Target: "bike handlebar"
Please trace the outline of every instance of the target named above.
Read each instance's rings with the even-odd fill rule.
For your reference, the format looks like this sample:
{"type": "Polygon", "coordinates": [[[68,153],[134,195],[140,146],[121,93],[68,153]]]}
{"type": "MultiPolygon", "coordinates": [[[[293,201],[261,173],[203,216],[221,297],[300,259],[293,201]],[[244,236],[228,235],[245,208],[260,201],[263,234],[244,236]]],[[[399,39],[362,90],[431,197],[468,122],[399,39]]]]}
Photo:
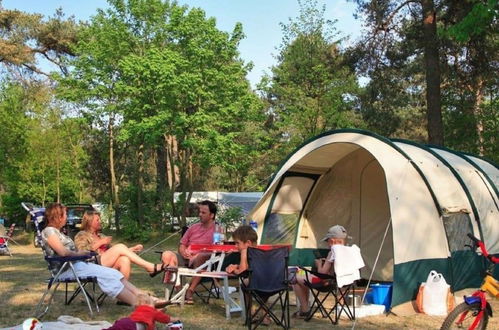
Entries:
{"type": "Polygon", "coordinates": [[[480,240],[470,233],[468,233],[467,236],[472,240],[475,245],[479,247],[483,255],[491,261],[492,263],[497,264],[499,263],[499,258],[497,257],[491,256],[486,249],[485,244],[480,240]]]}

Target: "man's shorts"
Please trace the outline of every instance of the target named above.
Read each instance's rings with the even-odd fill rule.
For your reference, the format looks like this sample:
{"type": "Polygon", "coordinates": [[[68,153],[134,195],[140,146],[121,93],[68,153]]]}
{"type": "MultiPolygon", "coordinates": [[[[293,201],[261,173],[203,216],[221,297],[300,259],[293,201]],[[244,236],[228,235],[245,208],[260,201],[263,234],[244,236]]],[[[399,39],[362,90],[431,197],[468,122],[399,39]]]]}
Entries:
{"type": "Polygon", "coordinates": [[[179,252],[173,252],[176,254],[178,262],[178,267],[189,267],[189,259],[185,259],[179,252]]]}

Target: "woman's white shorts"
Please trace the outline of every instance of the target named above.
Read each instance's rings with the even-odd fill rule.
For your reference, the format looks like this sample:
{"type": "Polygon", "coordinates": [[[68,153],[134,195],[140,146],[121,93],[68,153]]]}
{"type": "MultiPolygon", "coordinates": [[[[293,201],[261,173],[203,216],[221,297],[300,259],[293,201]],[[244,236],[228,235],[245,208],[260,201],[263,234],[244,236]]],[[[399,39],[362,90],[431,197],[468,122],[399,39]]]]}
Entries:
{"type": "MultiPolygon", "coordinates": [[[[73,266],[75,270],[78,277],[97,277],[97,282],[101,290],[109,296],[114,298],[123,290],[124,286],[121,280],[124,277],[122,273],[112,268],[106,267],[92,263],[89,263],[80,261],[74,263],[73,266]]],[[[71,269],[68,269],[60,275],[60,279],[74,279],[73,273],[71,269]]]]}

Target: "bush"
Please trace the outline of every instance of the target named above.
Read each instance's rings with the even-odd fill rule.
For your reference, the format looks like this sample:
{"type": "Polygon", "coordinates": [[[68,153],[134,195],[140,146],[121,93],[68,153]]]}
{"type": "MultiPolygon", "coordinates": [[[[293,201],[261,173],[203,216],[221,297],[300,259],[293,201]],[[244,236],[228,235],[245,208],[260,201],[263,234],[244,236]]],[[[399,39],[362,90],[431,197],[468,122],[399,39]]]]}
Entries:
{"type": "Polygon", "coordinates": [[[220,213],[217,217],[217,221],[225,227],[227,231],[227,233],[231,232],[240,225],[244,217],[244,213],[240,207],[229,207],[227,208],[222,208],[220,213]]]}
{"type": "Polygon", "coordinates": [[[126,240],[137,241],[144,242],[149,240],[152,232],[150,227],[144,226],[145,227],[140,226],[136,220],[127,217],[123,217],[121,223],[121,236],[126,240]]]}

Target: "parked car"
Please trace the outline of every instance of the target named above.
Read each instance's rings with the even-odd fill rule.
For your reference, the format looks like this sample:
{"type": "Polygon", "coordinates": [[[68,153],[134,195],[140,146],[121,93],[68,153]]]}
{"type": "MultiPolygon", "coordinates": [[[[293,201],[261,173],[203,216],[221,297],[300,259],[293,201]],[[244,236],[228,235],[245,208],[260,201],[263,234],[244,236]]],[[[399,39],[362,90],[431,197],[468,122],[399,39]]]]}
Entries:
{"type": "Polygon", "coordinates": [[[91,204],[67,204],[67,222],[65,228],[67,233],[70,237],[74,237],[81,227],[82,218],[85,211],[90,210],[96,210],[91,204]]]}

